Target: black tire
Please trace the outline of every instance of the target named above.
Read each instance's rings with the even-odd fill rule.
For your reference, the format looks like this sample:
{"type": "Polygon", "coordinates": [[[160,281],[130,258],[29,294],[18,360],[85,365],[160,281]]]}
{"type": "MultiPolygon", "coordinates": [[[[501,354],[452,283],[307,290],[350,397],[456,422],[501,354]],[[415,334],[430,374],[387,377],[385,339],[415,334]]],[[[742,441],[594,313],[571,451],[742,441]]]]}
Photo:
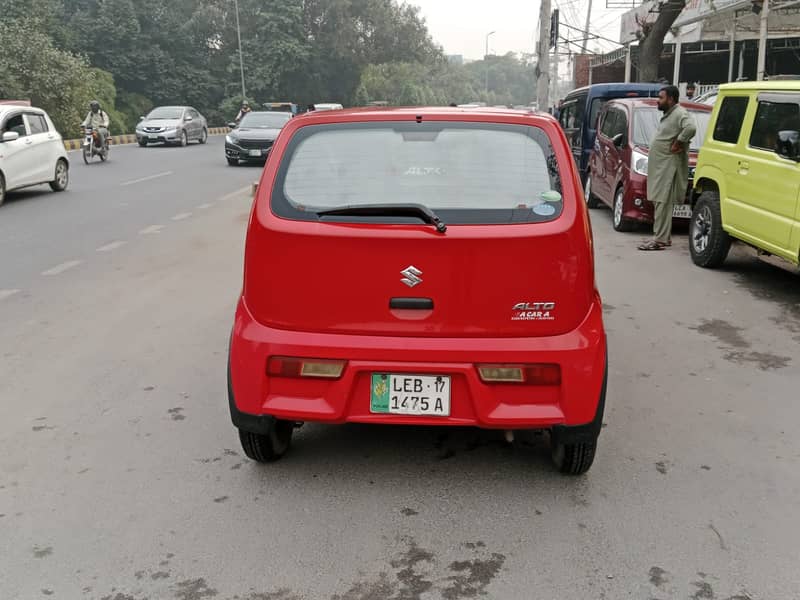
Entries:
{"type": "Polygon", "coordinates": [[[294,424],[288,421],[274,419],[269,433],[265,435],[253,433],[239,429],[239,435],[242,448],[247,457],[257,462],[264,463],[274,462],[282,457],[289,449],[294,428],[294,424]]]}
{"type": "Polygon", "coordinates": [[[86,147],[84,146],[82,149],[82,156],[84,161],[87,165],[91,162],[91,157],[90,153],[86,147]]]}
{"type": "Polygon", "coordinates": [[[620,187],[615,193],[614,202],[612,209],[612,224],[614,229],[619,232],[628,232],[633,230],[635,223],[623,217],[624,209],[623,201],[624,197],[624,189],[620,187]]]}
{"type": "Polygon", "coordinates": [[[239,166],[239,160],[237,159],[227,158],[227,162],[229,166],[239,166]]]}
{"type": "Polygon", "coordinates": [[[0,205],[1,207],[6,198],[6,189],[5,182],[4,178],[2,174],[0,174],[0,205]]]}
{"type": "Polygon", "coordinates": [[[181,147],[186,147],[188,144],[188,136],[185,130],[181,132],[181,138],[179,143],[181,147]]]}
{"type": "Polygon", "coordinates": [[[586,178],[584,188],[585,200],[588,208],[592,209],[600,207],[600,201],[592,192],[592,181],[591,172],[588,172],[586,178]]]}
{"type": "Polygon", "coordinates": [[[69,171],[67,163],[64,159],[59,159],[56,164],[54,172],[54,180],[48,183],[54,192],[62,192],[66,190],[69,182],[69,171]]]}
{"type": "Polygon", "coordinates": [[[99,154],[99,155],[101,162],[105,162],[108,158],[109,152],[108,148],[104,148],[106,149],[101,150],[99,154]]]}
{"type": "Polygon", "coordinates": [[[208,137],[208,133],[207,129],[204,128],[198,141],[200,145],[206,144],[208,137]]]}
{"type": "Polygon", "coordinates": [[[552,446],[552,458],[555,465],[561,473],[571,475],[581,475],[588,472],[593,463],[596,454],[597,444],[597,437],[592,442],[580,442],[572,444],[560,444],[552,446]]]}
{"type": "Polygon", "coordinates": [[[704,191],[694,207],[690,224],[689,239],[690,254],[694,264],[706,268],[713,268],[721,266],[727,257],[731,246],[732,240],[728,233],[723,230],[719,196],[718,191],[704,191]]]}
{"type": "Polygon", "coordinates": [[[144,140],[139,140],[138,143],[139,146],[143,148],[148,146],[148,142],[144,140]]]}

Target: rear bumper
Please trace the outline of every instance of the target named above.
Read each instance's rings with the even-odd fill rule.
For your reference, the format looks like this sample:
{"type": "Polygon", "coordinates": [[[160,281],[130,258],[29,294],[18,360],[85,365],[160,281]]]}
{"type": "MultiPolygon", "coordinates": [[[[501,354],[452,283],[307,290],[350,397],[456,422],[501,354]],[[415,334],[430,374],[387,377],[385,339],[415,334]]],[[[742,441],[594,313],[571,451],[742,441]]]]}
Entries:
{"type": "MultiPolygon", "coordinates": [[[[654,205],[651,201],[647,199],[647,179],[643,177],[638,180],[631,180],[625,190],[624,205],[624,217],[627,219],[644,223],[653,223],[655,210],[654,205]]],[[[690,217],[673,217],[673,223],[687,223],[690,217]]],[[[692,187],[690,182],[684,202],[689,206],[691,195],[691,191],[692,187]]]]}
{"type": "Polygon", "coordinates": [[[601,305],[598,297],[581,326],[566,334],[541,338],[409,338],[306,333],[273,329],[256,322],[242,300],[239,304],[230,343],[228,377],[229,399],[232,421],[239,428],[256,433],[266,432],[272,419],[334,423],[349,422],[420,425],[467,426],[501,429],[551,429],[562,441],[598,435],[602,421],[607,373],[607,357],[601,305]],[[378,414],[370,412],[370,376],[374,372],[450,375],[452,381],[451,414],[447,417],[430,417],[378,414]],[[559,363],[562,371],[562,383],[558,386],[488,385],[480,381],[475,363],[521,363],[559,363]],[[280,378],[265,375],[269,356],[294,356],[312,358],[346,359],[348,364],[341,378],[335,381],[280,378]]]}

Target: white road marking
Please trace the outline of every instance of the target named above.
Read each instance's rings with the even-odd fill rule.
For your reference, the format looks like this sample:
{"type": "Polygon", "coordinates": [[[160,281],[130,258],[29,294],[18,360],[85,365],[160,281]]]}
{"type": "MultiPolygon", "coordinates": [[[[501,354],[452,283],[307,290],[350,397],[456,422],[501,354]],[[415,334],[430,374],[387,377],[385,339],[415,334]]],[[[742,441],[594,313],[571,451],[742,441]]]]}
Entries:
{"type": "Polygon", "coordinates": [[[100,247],[96,249],[96,252],[108,252],[116,249],[128,243],[125,241],[115,241],[100,247]]]}
{"type": "Polygon", "coordinates": [[[179,213],[171,218],[173,221],[178,221],[183,220],[192,216],[192,212],[187,212],[183,213],[179,213]]]}
{"type": "Polygon", "coordinates": [[[152,180],[158,178],[168,176],[174,173],[171,171],[167,171],[149,176],[125,182],[120,184],[122,186],[127,186],[152,180]]]}
{"type": "Polygon", "coordinates": [[[205,203],[200,205],[199,205],[195,208],[202,210],[207,209],[213,206],[213,203],[205,203]]]}
{"type": "Polygon", "coordinates": [[[156,234],[161,232],[164,227],[163,225],[152,225],[139,231],[139,234],[142,235],[156,234]]]}
{"type": "Polygon", "coordinates": [[[253,186],[249,185],[228,194],[218,199],[220,202],[232,199],[243,194],[247,192],[251,192],[252,187],[253,186]]]}
{"type": "Polygon", "coordinates": [[[50,269],[43,271],[40,275],[47,276],[52,276],[60,274],[79,265],[84,261],[81,260],[74,260],[70,261],[67,261],[56,266],[50,269]]]}
{"type": "Polygon", "coordinates": [[[4,300],[20,292],[22,290],[16,289],[0,289],[0,301],[4,300]]]}

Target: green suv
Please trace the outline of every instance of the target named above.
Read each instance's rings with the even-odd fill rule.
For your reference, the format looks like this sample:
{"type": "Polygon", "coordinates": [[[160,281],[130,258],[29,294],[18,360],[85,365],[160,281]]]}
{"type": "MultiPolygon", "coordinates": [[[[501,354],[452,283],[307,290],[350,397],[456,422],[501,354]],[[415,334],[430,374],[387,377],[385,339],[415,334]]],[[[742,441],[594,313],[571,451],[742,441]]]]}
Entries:
{"type": "Polygon", "coordinates": [[[738,82],[721,86],[704,144],[701,148],[694,178],[694,206],[690,229],[690,251],[693,262],[702,267],[714,268],[721,265],[726,258],[733,240],[737,239],[753,247],[762,254],[777,256],[795,265],[800,264],[800,81],[738,82]]]}

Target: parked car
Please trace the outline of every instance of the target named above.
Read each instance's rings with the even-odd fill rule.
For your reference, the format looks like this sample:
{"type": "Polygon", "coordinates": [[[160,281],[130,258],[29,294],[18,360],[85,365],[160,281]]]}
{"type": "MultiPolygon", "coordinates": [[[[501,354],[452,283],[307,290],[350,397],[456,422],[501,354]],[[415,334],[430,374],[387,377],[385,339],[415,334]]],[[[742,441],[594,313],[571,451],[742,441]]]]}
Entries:
{"type": "Polygon", "coordinates": [[[690,229],[690,252],[693,262],[702,267],[719,267],[726,258],[733,240],[740,240],[762,253],[776,256],[796,266],[800,263],[800,81],[780,80],[765,82],[746,82],[723,85],[711,119],[711,124],[697,164],[695,182],[695,203],[690,229]]]}
{"type": "Polygon", "coordinates": [[[318,103],[313,105],[313,110],[316,111],[342,110],[344,105],[336,103],[318,103]]]}
{"type": "Polygon", "coordinates": [[[564,134],[549,116],[509,111],[464,111],[454,108],[325,111],[289,121],[278,138],[257,189],[247,233],[243,286],[231,338],[228,367],[230,413],[247,457],[262,462],[274,461],[288,450],[294,428],[303,422],[479,427],[500,430],[549,429],[554,460],[561,472],[584,473],[593,462],[604,410],[607,364],[601,300],[596,287],[588,214],[564,134]]]}
{"type": "Polygon", "coordinates": [[[300,107],[296,103],[290,102],[267,102],[262,105],[264,110],[268,111],[281,112],[285,112],[289,113],[293,116],[297,116],[300,112],[300,107]]]}
{"type": "MultiPolygon", "coordinates": [[[[618,231],[630,231],[637,222],[652,223],[654,218],[654,206],[647,198],[647,176],[649,144],[658,127],[662,114],[657,107],[657,99],[623,99],[609,101],[604,107],[599,120],[599,126],[594,149],[591,156],[584,191],[584,195],[590,209],[604,203],[613,209],[612,227],[618,231]]],[[[673,209],[673,218],[685,221],[691,217],[692,211],[690,195],[692,179],[698,152],[704,138],[711,114],[711,108],[707,105],[682,102],[682,106],[694,117],[698,132],[689,145],[689,174],[690,180],[685,204],[675,205],[673,209]]]]}
{"type": "Polygon", "coordinates": [[[48,115],[44,110],[20,104],[1,104],[0,109],[0,206],[4,202],[9,191],[41,184],[49,184],[52,190],[58,192],[66,190],[69,182],[69,162],[62,138],[48,115]]]}
{"type": "Polygon", "coordinates": [[[226,136],[225,145],[225,154],[228,164],[232,166],[238,165],[240,161],[264,161],[268,155],[281,129],[293,118],[289,112],[250,112],[245,115],[239,124],[230,123],[229,127],[233,130],[226,136]]]}
{"type": "Polygon", "coordinates": [[[560,109],[559,120],[571,146],[573,156],[579,170],[581,183],[585,182],[590,157],[595,141],[597,121],[603,107],[610,99],[632,97],[656,97],[664,85],[658,84],[634,83],[610,83],[592,85],[574,90],[567,95],[560,109]]]}
{"type": "Polygon", "coordinates": [[[208,138],[208,127],[206,119],[194,108],[187,106],[164,106],[153,109],[146,117],[142,117],[136,128],[137,141],[142,148],[151,143],[163,143],[169,145],[176,145],[185,146],[191,141],[196,141],[204,145],[208,138]]]}

